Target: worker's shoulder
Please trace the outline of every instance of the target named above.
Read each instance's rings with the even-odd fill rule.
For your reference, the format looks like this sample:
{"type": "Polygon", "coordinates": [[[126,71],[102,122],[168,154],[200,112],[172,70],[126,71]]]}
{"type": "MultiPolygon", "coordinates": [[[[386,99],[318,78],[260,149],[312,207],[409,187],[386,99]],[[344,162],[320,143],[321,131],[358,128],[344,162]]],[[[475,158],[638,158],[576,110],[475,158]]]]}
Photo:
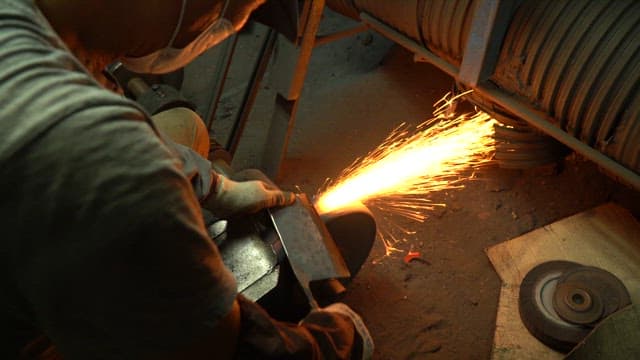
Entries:
{"type": "Polygon", "coordinates": [[[28,151],[37,151],[50,157],[62,157],[68,165],[103,167],[115,166],[134,175],[141,166],[147,170],[151,168],[174,167],[177,161],[146,119],[144,114],[131,111],[124,111],[118,106],[93,106],[70,115],[46,132],[42,138],[30,145],[28,151]]]}
{"type": "MultiPolygon", "coordinates": [[[[55,134],[65,133],[64,129],[93,133],[110,128],[137,127],[144,128],[149,126],[142,124],[132,125],[119,122],[129,120],[138,120],[142,123],[148,118],[137,105],[121,96],[104,89],[88,72],[77,58],[72,54],[39,11],[32,0],[0,0],[0,80],[0,154],[0,165],[10,160],[15,154],[34,144],[40,143],[39,139],[49,133],[55,134]]],[[[77,133],[71,137],[78,143],[84,135],[77,133]]],[[[124,140],[136,136],[136,131],[127,136],[117,136],[124,140]]],[[[102,140],[93,138],[94,143],[102,140]]]]}

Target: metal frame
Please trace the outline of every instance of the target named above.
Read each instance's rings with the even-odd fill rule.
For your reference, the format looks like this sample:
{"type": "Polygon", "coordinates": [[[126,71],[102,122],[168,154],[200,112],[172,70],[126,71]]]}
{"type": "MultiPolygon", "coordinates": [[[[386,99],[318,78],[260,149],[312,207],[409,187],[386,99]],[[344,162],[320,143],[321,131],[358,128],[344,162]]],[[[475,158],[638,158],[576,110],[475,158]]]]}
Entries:
{"type": "Polygon", "coordinates": [[[300,37],[296,44],[292,44],[281,36],[278,43],[278,63],[274,67],[279,70],[275,75],[281,77],[275,80],[278,91],[275,101],[275,108],[272,115],[271,124],[262,161],[262,166],[265,173],[273,178],[279,178],[282,162],[286,154],[290,137],[294,126],[298,105],[312,54],[314,48],[345,37],[367,30],[367,26],[358,26],[328,35],[318,36],[318,32],[325,6],[325,0],[305,0],[302,10],[301,19],[300,37]]]}
{"type": "Polygon", "coordinates": [[[250,115],[266,71],[268,67],[276,43],[277,33],[272,29],[268,29],[265,41],[262,46],[258,60],[254,68],[249,86],[247,88],[243,97],[241,108],[235,121],[225,147],[233,157],[238,147],[240,140],[244,132],[245,127],[250,115]]]}
{"type": "MultiPolygon", "coordinates": [[[[286,154],[297,111],[298,102],[302,91],[313,49],[317,47],[369,29],[367,25],[361,25],[331,34],[318,36],[318,32],[325,6],[325,0],[304,0],[300,10],[298,36],[293,42],[271,29],[268,32],[252,72],[250,83],[244,94],[239,112],[226,143],[225,147],[232,155],[236,152],[262,83],[265,74],[271,65],[277,93],[270,126],[260,167],[270,177],[275,178],[279,177],[281,164],[286,154]],[[271,58],[277,48],[278,55],[276,63],[271,64],[271,58]]],[[[233,57],[237,41],[237,36],[231,41],[225,42],[225,48],[219,62],[219,68],[223,69],[213,80],[214,88],[209,107],[206,113],[205,122],[210,131],[233,57]]]]}

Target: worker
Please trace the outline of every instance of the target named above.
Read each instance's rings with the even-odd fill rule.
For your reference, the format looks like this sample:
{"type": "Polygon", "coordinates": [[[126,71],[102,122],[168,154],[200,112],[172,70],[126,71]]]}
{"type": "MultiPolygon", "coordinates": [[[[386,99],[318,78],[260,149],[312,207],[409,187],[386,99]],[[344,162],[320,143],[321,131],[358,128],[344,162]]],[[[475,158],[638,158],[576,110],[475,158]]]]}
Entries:
{"type": "Polygon", "coordinates": [[[173,71],[239,29],[262,0],[0,0],[0,203],[0,264],[0,310],[0,358],[113,359],[182,359],[357,358],[371,356],[372,341],[361,319],[347,306],[339,303],[311,312],[298,325],[275,321],[258,305],[238,295],[232,274],[223,265],[219,253],[204,228],[200,206],[209,207],[217,216],[234,216],[272,206],[284,206],[293,202],[293,195],[258,180],[238,181],[213,173],[208,162],[186,147],[175,146],[159,136],[148,115],[137,104],[103,88],[94,76],[103,65],[120,57],[132,70],[153,73],[173,71]]]}

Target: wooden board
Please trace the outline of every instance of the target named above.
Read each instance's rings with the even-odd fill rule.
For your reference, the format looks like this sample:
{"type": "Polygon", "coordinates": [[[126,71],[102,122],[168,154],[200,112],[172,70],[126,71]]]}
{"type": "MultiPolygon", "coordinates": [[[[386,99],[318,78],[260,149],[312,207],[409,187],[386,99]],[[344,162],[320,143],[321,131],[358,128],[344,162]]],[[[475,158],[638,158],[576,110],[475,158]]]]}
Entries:
{"type": "Polygon", "coordinates": [[[614,204],[606,204],[561,220],[487,249],[487,255],[503,283],[500,296],[492,354],[492,359],[561,359],[563,355],[548,348],[529,333],[520,319],[518,311],[518,298],[519,286],[523,278],[532,268],[541,263],[553,260],[565,260],[602,268],[616,275],[626,286],[634,303],[640,303],[640,223],[626,210],[614,204]]]}

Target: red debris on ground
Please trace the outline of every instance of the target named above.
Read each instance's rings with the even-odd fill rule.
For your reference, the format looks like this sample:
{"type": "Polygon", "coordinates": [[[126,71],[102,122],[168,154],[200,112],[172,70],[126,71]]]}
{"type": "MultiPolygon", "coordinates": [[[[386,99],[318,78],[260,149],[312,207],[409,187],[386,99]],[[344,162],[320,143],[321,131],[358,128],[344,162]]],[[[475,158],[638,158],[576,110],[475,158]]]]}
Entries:
{"type": "Polygon", "coordinates": [[[430,265],[430,264],[427,260],[423,259],[420,252],[416,251],[412,251],[410,250],[404,258],[404,263],[408,264],[413,261],[417,261],[430,265]]]}

